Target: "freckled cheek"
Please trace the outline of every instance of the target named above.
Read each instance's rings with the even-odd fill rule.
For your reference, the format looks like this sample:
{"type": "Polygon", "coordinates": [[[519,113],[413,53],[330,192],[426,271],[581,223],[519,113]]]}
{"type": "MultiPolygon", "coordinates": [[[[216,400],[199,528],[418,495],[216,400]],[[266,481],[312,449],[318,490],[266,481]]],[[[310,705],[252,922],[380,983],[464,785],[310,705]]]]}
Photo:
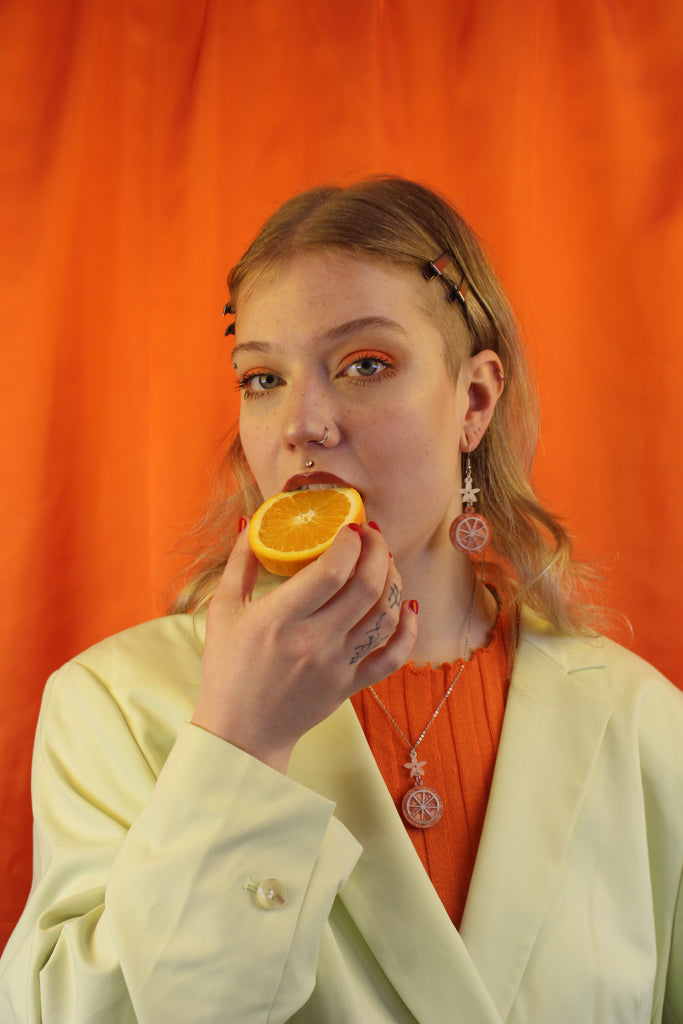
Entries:
{"type": "Polygon", "coordinates": [[[412,505],[415,500],[419,500],[416,493],[433,484],[434,466],[429,439],[422,435],[415,435],[409,428],[388,430],[384,433],[375,436],[373,445],[366,448],[366,464],[372,467],[371,476],[374,483],[372,490],[383,503],[398,499],[401,505],[407,507],[412,505]]]}
{"type": "Polygon", "coordinates": [[[276,444],[276,433],[268,428],[257,429],[241,425],[240,430],[243,450],[252,472],[261,490],[265,493],[273,492],[273,481],[276,475],[276,468],[275,455],[273,449],[276,444]]]}
{"type": "Polygon", "coordinates": [[[420,419],[413,420],[406,418],[394,423],[392,429],[388,430],[385,440],[385,445],[391,458],[391,462],[395,465],[397,460],[408,463],[420,463],[435,456],[436,452],[441,446],[441,440],[435,430],[433,422],[427,425],[420,419]]]}
{"type": "Polygon", "coordinates": [[[434,423],[425,426],[424,422],[414,422],[409,430],[396,437],[386,458],[394,473],[403,474],[405,482],[410,481],[412,491],[419,503],[427,503],[431,500],[438,506],[449,504],[453,493],[457,491],[460,460],[458,440],[453,434],[453,425],[435,415],[434,423]]]}

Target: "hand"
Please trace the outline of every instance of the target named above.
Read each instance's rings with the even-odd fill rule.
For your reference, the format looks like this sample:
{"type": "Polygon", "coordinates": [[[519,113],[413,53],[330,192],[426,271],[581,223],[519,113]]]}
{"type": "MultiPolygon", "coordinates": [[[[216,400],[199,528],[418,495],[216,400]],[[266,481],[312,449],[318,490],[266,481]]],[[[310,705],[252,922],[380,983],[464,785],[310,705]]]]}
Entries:
{"type": "Polygon", "coordinates": [[[258,600],[251,601],[259,565],[249,546],[246,529],[239,537],[209,608],[200,694],[192,722],[221,737],[281,771],[285,771],[294,745],[303,734],[327,717],[350,695],[390,674],[407,661],[417,635],[417,617],[402,599],[402,582],[380,532],[364,525],[358,532],[346,526],[319,559],[258,600]]]}

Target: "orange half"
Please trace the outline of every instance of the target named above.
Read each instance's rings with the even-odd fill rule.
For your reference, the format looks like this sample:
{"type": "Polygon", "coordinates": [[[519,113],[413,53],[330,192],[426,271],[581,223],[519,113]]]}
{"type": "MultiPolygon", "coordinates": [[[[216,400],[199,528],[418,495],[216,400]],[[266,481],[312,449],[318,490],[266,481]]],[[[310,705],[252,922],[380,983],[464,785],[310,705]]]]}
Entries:
{"type": "Polygon", "coordinates": [[[360,493],[349,487],[314,489],[280,493],[266,500],[255,513],[249,526],[249,541],[252,549],[263,566],[274,575],[291,576],[319,557],[331,544],[341,527],[348,524],[365,522],[365,513],[360,493]]]}

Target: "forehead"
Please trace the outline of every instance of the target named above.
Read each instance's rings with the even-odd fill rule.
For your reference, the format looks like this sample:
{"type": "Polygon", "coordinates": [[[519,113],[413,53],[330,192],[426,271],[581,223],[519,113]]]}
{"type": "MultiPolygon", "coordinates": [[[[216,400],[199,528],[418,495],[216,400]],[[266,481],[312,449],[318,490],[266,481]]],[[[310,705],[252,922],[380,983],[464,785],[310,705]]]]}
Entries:
{"type": "Polygon", "coordinates": [[[284,325],[296,317],[298,330],[307,327],[313,332],[324,330],[352,319],[375,318],[395,321],[408,330],[426,316],[424,289],[427,285],[418,269],[371,259],[360,259],[349,254],[323,251],[297,255],[280,266],[244,283],[236,303],[236,327],[240,334],[251,333],[257,327],[284,325]]]}

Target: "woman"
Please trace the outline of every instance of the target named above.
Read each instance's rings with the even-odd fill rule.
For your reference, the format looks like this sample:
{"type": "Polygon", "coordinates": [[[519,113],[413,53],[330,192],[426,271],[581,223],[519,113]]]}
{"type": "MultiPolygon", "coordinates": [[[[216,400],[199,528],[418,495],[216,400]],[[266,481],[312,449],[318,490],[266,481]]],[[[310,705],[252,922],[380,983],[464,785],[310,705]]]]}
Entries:
{"type": "Polygon", "coordinates": [[[643,661],[590,633],[590,611],[578,599],[587,574],[572,562],[564,530],[538,503],[527,481],[535,433],[531,390],[511,313],[479,246],[464,222],[434,193],[401,179],[376,179],[350,188],[313,190],[290,201],[267,224],[229,277],[233,362],[243,402],[233,460],[241,488],[235,502],[219,504],[209,520],[219,533],[173,615],[134,629],[94,647],[55,675],[46,691],[35,756],[36,878],[28,906],[3,959],[3,1020],[218,1022],[476,1022],[679,1021],[683,1019],[683,915],[680,892],[683,857],[683,697],[643,661]],[[363,496],[369,524],[344,530],[320,559],[286,582],[260,579],[244,525],[260,501],[284,489],[352,484],[363,496]]]}

